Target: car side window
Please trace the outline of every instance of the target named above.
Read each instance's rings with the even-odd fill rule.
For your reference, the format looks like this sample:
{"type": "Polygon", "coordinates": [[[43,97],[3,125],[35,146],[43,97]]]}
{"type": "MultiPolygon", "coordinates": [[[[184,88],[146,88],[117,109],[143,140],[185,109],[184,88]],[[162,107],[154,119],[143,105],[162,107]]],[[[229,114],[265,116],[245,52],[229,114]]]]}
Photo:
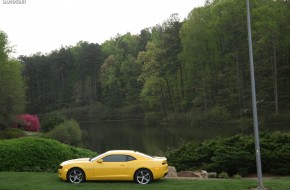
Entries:
{"type": "Polygon", "coordinates": [[[111,155],[107,156],[103,158],[103,162],[126,162],[127,157],[125,156],[127,155],[111,155]]]}
{"type": "Polygon", "coordinates": [[[127,161],[132,161],[137,159],[131,156],[127,155],[127,161]]]}

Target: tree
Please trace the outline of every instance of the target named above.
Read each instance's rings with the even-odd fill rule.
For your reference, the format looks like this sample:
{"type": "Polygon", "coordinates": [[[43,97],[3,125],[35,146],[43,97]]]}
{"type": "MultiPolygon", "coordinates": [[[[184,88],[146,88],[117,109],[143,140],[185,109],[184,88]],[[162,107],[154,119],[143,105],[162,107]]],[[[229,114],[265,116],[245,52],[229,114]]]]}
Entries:
{"type": "Polygon", "coordinates": [[[21,74],[22,70],[22,64],[16,60],[10,59],[9,60],[8,56],[11,50],[9,46],[8,48],[7,36],[4,32],[0,31],[0,98],[0,124],[6,126],[11,125],[11,123],[14,119],[16,115],[22,113],[24,109],[25,105],[25,86],[23,78],[21,74]]]}
{"type": "Polygon", "coordinates": [[[71,49],[73,56],[73,64],[71,76],[75,76],[72,80],[74,83],[74,88],[75,90],[81,87],[78,93],[82,95],[80,101],[81,105],[91,105],[97,101],[98,101],[101,96],[99,75],[101,64],[103,63],[104,57],[102,53],[100,45],[81,41],[76,46],[71,49]]]}
{"type": "Polygon", "coordinates": [[[165,95],[165,91],[164,89],[166,85],[165,80],[160,76],[161,68],[160,62],[157,61],[157,56],[162,50],[156,47],[156,45],[152,42],[148,42],[146,48],[146,52],[140,52],[137,58],[137,62],[142,68],[142,72],[138,78],[138,79],[143,85],[143,87],[140,95],[143,103],[145,107],[148,111],[154,111],[163,112],[163,115],[167,113],[167,102],[168,97],[165,95]]]}
{"type": "MultiPolygon", "coordinates": [[[[256,42],[255,52],[257,65],[260,72],[258,73],[257,77],[263,79],[258,83],[261,87],[258,90],[260,97],[263,101],[260,106],[264,112],[273,112],[277,114],[279,113],[279,100],[283,100],[285,95],[283,91],[288,88],[284,88],[285,84],[280,84],[284,77],[282,73],[289,71],[289,67],[287,63],[287,50],[289,53],[289,41],[287,38],[289,31],[289,26],[287,23],[290,17],[289,11],[289,7],[287,7],[287,2],[281,1],[283,2],[267,1],[267,3],[257,1],[256,4],[257,8],[253,11],[254,21],[253,27],[254,31],[255,31],[253,35],[256,42]],[[267,78],[273,80],[265,80],[265,76],[267,78]],[[279,98],[279,94],[280,90],[282,94],[279,98]]],[[[288,1],[288,6],[290,4],[288,1]]]]}
{"type": "Polygon", "coordinates": [[[106,59],[104,63],[101,67],[100,78],[102,89],[102,96],[103,102],[113,108],[114,107],[119,107],[123,104],[124,100],[123,91],[121,84],[121,82],[119,79],[120,65],[114,55],[111,55],[106,59]]]}
{"type": "Polygon", "coordinates": [[[19,116],[22,121],[20,124],[20,126],[24,128],[24,130],[28,131],[32,131],[37,132],[40,130],[40,126],[39,119],[37,115],[23,114],[19,116]]]}

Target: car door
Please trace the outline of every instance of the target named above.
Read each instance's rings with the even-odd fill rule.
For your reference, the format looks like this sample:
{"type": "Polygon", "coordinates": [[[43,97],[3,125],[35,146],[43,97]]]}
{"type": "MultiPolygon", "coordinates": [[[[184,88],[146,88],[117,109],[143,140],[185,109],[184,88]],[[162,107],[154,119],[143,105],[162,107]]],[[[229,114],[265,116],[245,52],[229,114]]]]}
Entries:
{"type": "Polygon", "coordinates": [[[128,175],[127,172],[127,163],[126,159],[127,159],[126,155],[117,154],[115,155],[108,155],[98,160],[94,163],[94,175],[96,179],[105,180],[119,180],[126,179],[128,175]]]}

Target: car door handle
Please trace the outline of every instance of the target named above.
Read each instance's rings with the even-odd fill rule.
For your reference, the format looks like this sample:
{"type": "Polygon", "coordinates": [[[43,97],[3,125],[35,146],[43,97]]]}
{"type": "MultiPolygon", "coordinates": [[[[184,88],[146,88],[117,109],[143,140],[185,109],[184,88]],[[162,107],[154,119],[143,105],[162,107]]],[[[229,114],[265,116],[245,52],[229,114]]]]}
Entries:
{"type": "Polygon", "coordinates": [[[123,164],[119,165],[122,166],[126,166],[123,164]]]}

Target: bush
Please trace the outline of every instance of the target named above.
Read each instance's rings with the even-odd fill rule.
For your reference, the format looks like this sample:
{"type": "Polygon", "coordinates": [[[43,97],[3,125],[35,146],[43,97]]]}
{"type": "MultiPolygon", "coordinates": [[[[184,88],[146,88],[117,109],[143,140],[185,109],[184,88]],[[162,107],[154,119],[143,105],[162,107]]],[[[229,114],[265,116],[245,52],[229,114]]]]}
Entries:
{"type": "Polygon", "coordinates": [[[269,172],[273,174],[284,175],[289,175],[290,173],[290,133],[280,132],[277,132],[273,133],[263,133],[262,132],[260,141],[261,147],[261,155],[263,172],[269,172]]]}
{"type": "MultiPolygon", "coordinates": [[[[254,137],[251,135],[236,135],[236,136],[225,138],[218,138],[205,141],[201,143],[192,142],[170,152],[169,151],[168,158],[169,164],[175,166],[178,171],[187,170],[196,170],[203,169],[209,171],[226,172],[231,176],[238,173],[242,176],[256,172],[256,163],[255,154],[254,137]]],[[[275,174],[286,175],[290,175],[290,133],[275,132],[273,133],[262,133],[260,137],[261,155],[263,172],[267,172],[275,174]]]]}
{"type": "Polygon", "coordinates": [[[233,179],[242,179],[242,176],[238,174],[237,174],[233,176],[233,179]]]}
{"type": "Polygon", "coordinates": [[[44,116],[40,118],[42,126],[41,129],[42,132],[48,132],[54,128],[56,126],[62,123],[66,120],[65,117],[57,115],[52,115],[54,116],[44,116]]]}
{"type": "Polygon", "coordinates": [[[66,160],[83,157],[91,157],[96,156],[96,153],[88,150],[72,147],[68,145],[62,144],[54,140],[32,137],[23,137],[23,138],[4,140],[0,141],[0,171],[40,171],[53,172],[57,171],[58,165],[62,162],[66,160]]]}
{"type": "Polygon", "coordinates": [[[22,125],[20,126],[24,128],[23,129],[27,131],[31,131],[38,132],[40,129],[40,125],[39,120],[37,115],[24,114],[19,116],[20,118],[20,119],[24,122],[18,125],[22,125]]]}
{"type": "Polygon", "coordinates": [[[229,112],[225,107],[221,106],[216,106],[204,112],[200,110],[195,111],[191,111],[190,116],[190,126],[197,126],[207,124],[217,124],[222,123],[229,122],[231,117],[229,112]]]}
{"type": "Polygon", "coordinates": [[[57,140],[60,142],[71,145],[77,146],[81,145],[82,136],[82,132],[78,123],[74,120],[67,120],[53,128],[52,130],[45,135],[45,137],[57,140]]]}
{"type": "Polygon", "coordinates": [[[159,123],[161,118],[162,118],[161,114],[157,112],[147,112],[146,114],[145,112],[145,117],[144,119],[146,124],[149,125],[153,124],[157,124],[159,123]]]}
{"type": "Polygon", "coordinates": [[[216,106],[214,107],[209,111],[207,115],[207,119],[212,122],[222,122],[226,121],[230,119],[230,115],[228,111],[225,107],[221,106],[216,106]]]}
{"type": "Polygon", "coordinates": [[[227,179],[229,179],[229,175],[225,172],[221,172],[218,176],[218,178],[227,179]]]}
{"type": "Polygon", "coordinates": [[[23,131],[23,130],[15,128],[11,128],[10,127],[6,128],[4,131],[0,131],[0,139],[8,139],[17,138],[25,136],[24,132],[23,131]]]}
{"type": "Polygon", "coordinates": [[[183,113],[172,113],[168,114],[166,117],[165,116],[162,120],[163,123],[178,124],[186,126],[190,125],[189,124],[190,119],[188,115],[183,113]]]}

